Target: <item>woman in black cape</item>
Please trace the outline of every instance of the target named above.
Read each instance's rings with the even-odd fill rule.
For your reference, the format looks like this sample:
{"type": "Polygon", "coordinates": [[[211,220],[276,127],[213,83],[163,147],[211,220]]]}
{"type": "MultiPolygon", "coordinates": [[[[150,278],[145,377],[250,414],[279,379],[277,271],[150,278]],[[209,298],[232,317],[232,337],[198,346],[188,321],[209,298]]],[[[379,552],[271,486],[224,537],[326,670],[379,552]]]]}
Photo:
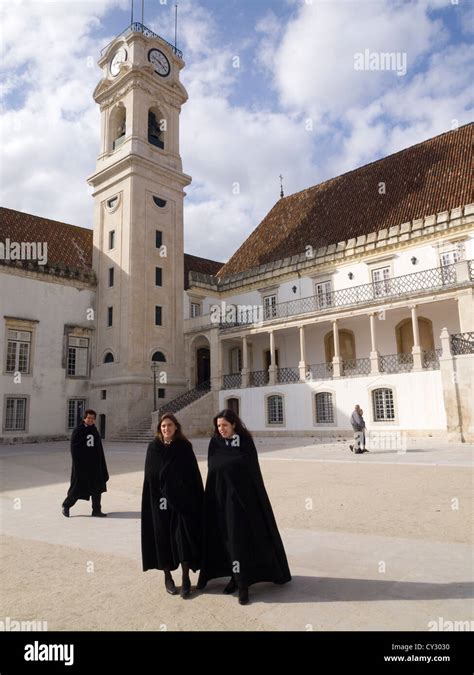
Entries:
{"type": "Polygon", "coordinates": [[[167,592],[173,595],[177,593],[171,571],[182,565],[182,579],[181,596],[186,597],[190,594],[191,586],[189,576],[189,569],[196,571],[200,568],[203,495],[203,483],[192,445],[184,436],[179,422],[171,413],[165,413],[160,419],[155,440],[149,444],[146,457],[142,501],[141,530],[143,570],[156,569],[163,570],[165,575],[165,585],[167,592]]]}
{"type": "Polygon", "coordinates": [[[203,556],[198,584],[198,588],[204,588],[208,580],[225,576],[232,577],[223,592],[231,595],[238,587],[240,604],[248,604],[248,586],[258,582],[271,582],[282,584],[292,580],[287,559],[260,470],[256,448],[251,435],[235,412],[231,410],[223,410],[213,419],[215,432],[209,443],[208,460],[208,474],[206,483],[204,505],[203,556]]]}

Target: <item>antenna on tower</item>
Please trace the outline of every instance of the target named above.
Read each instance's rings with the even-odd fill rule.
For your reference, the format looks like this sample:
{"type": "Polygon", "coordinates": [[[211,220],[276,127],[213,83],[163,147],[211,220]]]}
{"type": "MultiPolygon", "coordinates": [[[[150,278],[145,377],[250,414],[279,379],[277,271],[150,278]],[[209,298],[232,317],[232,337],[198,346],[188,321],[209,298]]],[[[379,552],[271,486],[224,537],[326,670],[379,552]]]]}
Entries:
{"type": "Polygon", "coordinates": [[[177,48],[177,32],[178,14],[178,4],[176,4],[175,7],[175,42],[174,47],[175,45],[175,51],[177,48]]]}
{"type": "Polygon", "coordinates": [[[283,182],[283,177],[280,173],[279,179],[280,177],[280,183],[281,187],[280,194],[280,198],[282,198],[284,197],[283,182]]]}
{"type": "Polygon", "coordinates": [[[142,25],[144,25],[144,0],[142,0],[142,25]]]}
{"type": "Polygon", "coordinates": [[[131,24],[133,24],[134,12],[134,0],[131,0],[131,24]]]}

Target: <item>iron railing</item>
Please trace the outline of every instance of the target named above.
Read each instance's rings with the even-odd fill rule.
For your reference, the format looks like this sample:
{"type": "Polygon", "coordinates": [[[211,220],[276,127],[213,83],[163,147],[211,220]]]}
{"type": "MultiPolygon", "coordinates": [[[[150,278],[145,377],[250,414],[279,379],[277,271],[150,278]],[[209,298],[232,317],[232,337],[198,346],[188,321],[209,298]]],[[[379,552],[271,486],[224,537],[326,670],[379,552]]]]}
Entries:
{"type": "Polygon", "coordinates": [[[105,53],[111,44],[118,38],[137,32],[142,34],[146,37],[159,38],[163,42],[170,47],[173,52],[177,56],[182,59],[183,55],[182,51],[178,49],[173,45],[160,36],[155,33],[150,29],[145,26],[139,22],[133,22],[121,33],[104,47],[101,51],[101,57],[105,53]]]}
{"type": "Polygon", "coordinates": [[[277,383],[283,384],[288,383],[295,383],[300,381],[299,368],[295,367],[285,367],[277,369],[277,383]]]}
{"type": "Polygon", "coordinates": [[[211,388],[211,384],[210,379],[201,383],[194,388],[182,394],[173,400],[162,406],[158,410],[160,418],[165,412],[175,413],[181,410],[196,400],[197,400],[209,392],[211,388]]]}
{"type": "Polygon", "coordinates": [[[371,363],[370,358],[363,358],[359,359],[355,359],[345,360],[342,363],[342,372],[345,377],[357,376],[364,375],[369,375],[371,372],[371,363]]]}
{"type": "Polygon", "coordinates": [[[439,359],[442,353],[442,349],[436,349],[432,350],[424,350],[422,357],[422,363],[423,369],[436,370],[440,368],[439,359]]]}
{"type": "Polygon", "coordinates": [[[268,370],[261,370],[259,371],[253,371],[249,372],[249,386],[254,387],[267,385],[269,382],[269,375],[268,370]]]}
{"type": "MultiPolygon", "coordinates": [[[[457,282],[456,271],[456,265],[453,264],[380,281],[324,293],[279,303],[273,306],[268,314],[263,313],[263,322],[304,314],[331,310],[338,308],[362,304],[371,304],[399,297],[406,297],[419,291],[425,291],[454,286],[457,282]]],[[[220,321],[220,330],[255,324],[252,313],[246,310],[239,315],[237,312],[237,320],[232,322],[220,321]]]]}
{"type": "Polygon", "coordinates": [[[332,362],[328,362],[324,363],[314,364],[308,366],[306,372],[306,380],[316,380],[331,379],[333,376],[333,366],[332,362]]]}
{"type": "Polygon", "coordinates": [[[242,383],[242,376],[240,372],[239,373],[225,374],[223,377],[223,389],[240,388],[242,383]]]}
{"type": "Polygon", "coordinates": [[[474,352],[474,332],[463,332],[465,333],[453,334],[450,337],[450,341],[451,351],[452,355],[473,354],[474,352]]]}
{"type": "Polygon", "coordinates": [[[469,276],[472,281],[474,281],[474,260],[469,260],[468,262],[469,276]]]}
{"type": "Polygon", "coordinates": [[[399,353],[400,354],[384,355],[379,355],[379,371],[382,373],[395,373],[412,371],[413,367],[413,355],[409,354],[399,353]]]}

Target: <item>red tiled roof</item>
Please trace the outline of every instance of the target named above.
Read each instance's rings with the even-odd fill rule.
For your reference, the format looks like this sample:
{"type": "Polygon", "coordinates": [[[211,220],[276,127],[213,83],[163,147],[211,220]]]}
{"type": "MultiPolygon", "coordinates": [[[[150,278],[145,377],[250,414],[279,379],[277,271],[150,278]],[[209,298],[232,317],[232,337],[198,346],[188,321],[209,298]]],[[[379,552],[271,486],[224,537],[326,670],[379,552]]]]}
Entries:
{"type": "Polygon", "coordinates": [[[93,233],[91,229],[84,228],[6,208],[0,206],[0,241],[4,242],[8,238],[12,242],[48,242],[48,266],[59,264],[81,270],[90,270],[92,266],[93,233]]]}
{"type": "Polygon", "coordinates": [[[453,130],[282,199],[278,202],[218,273],[221,278],[273,261],[303,253],[307,244],[316,248],[333,244],[426,216],[452,209],[472,202],[472,147],[474,123],[453,130]],[[385,183],[385,195],[379,192],[379,183],[385,183]]]}
{"type": "Polygon", "coordinates": [[[189,272],[193,271],[215,276],[222,267],[223,263],[184,253],[184,286],[185,290],[189,288],[189,272]]]}

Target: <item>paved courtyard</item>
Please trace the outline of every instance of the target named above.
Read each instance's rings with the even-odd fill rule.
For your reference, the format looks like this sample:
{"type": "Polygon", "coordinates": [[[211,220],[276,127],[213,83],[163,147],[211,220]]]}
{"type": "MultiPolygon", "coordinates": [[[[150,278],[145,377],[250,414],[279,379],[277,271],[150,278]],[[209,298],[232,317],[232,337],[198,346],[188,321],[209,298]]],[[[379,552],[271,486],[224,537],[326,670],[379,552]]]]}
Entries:
{"type": "MultiPolygon", "coordinates": [[[[69,443],[65,442],[0,446],[1,465],[2,585],[0,619],[46,621],[48,630],[341,630],[406,630],[423,631],[445,627],[449,621],[472,621],[472,445],[442,443],[432,439],[410,441],[406,452],[373,449],[369,454],[353,456],[344,441],[328,443],[309,438],[256,439],[263,474],[287,553],[294,581],[282,587],[262,583],[250,588],[251,605],[240,607],[235,596],[224,596],[221,591],[227,580],[212,581],[204,593],[195,591],[188,600],[166,594],[161,571],[141,572],[140,529],[140,505],[146,444],[104,443],[111,480],[102,501],[108,519],[90,518],[90,503],[79,501],[66,520],[59,508],[66,493],[70,471],[69,443]]],[[[207,440],[197,438],[193,443],[205,479],[207,440]]]]}

